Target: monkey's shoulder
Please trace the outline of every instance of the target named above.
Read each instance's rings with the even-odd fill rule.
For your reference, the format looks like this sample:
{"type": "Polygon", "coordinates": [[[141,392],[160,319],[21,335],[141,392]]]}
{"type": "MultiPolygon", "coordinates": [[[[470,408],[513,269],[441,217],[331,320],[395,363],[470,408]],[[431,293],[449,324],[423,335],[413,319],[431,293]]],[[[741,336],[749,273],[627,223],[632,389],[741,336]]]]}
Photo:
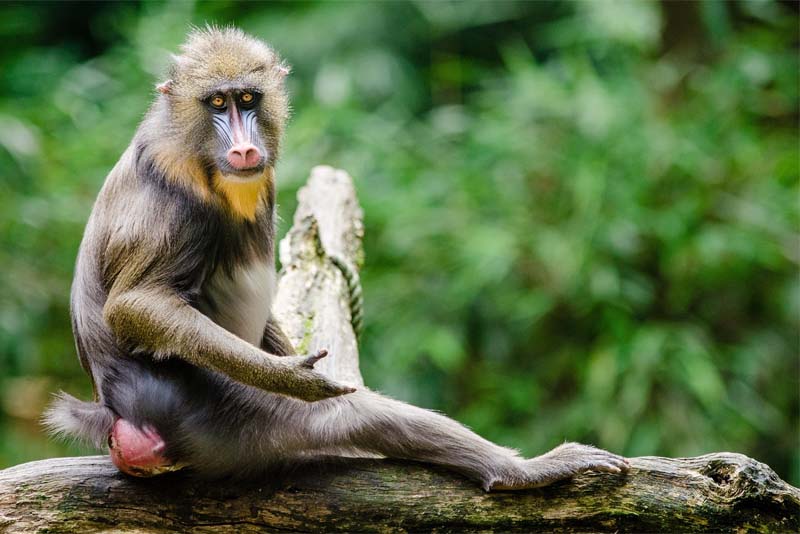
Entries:
{"type": "Polygon", "coordinates": [[[212,204],[200,202],[181,192],[179,186],[171,186],[149,176],[134,173],[118,165],[109,175],[98,197],[87,225],[79,260],[95,264],[103,285],[108,291],[122,273],[132,278],[125,283],[134,284],[146,277],[158,277],[159,281],[194,292],[210,276],[217,271],[228,273],[228,278],[237,278],[236,273],[246,273],[252,265],[273,264],[274,228],[272,214],[261,214],[253,221],[234,220],[212,204]]]}

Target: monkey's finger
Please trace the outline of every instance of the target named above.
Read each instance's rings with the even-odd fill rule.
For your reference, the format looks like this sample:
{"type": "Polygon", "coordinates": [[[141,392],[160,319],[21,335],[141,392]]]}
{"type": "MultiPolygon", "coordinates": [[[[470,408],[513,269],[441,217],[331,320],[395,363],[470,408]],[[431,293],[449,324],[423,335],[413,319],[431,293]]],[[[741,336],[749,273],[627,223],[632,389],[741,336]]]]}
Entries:
{"type": "Polygon", "coordinates": [[[331,388],[326,391],[331,393],[330,397],[331,396],[338,396],[352,393],[356,392],[356,388],[349,386],[342,385],[338,384],[334,384],[332,388],[331,388]]]}
{"type": "Polygon", "coordinates": [[[355,392],[355,388],[335,382],[322,375],[318,375],[317,388],[304,392],[305,394],[304,399],[311,402],[348,394],[355,392]]]}
{"type": "Polygon", "coordinates": [[[316,354],[308,356],[301,365],[310,369],[313,369],[315,364],[321,359],[327,356],[328,352],[326,349],[320,349],[316,354]]]}

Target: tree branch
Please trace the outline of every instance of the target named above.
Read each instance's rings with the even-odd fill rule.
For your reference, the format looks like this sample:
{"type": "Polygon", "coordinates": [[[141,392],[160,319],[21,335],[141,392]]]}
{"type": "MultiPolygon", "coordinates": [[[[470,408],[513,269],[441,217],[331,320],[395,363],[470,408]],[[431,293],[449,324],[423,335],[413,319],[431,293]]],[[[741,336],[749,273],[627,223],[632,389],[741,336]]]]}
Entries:
{"type": "Polygon", "coordinates": [[[311,465],[279,482],[274,480],[256,487],[231,484],[198,485],[176,474],[154,479],[132,479],[120,474],[104,456],[53,459],[24,464],[0,472],[0,531],[11,533],[36,531],[89,533],[110,531],[121,532],[353,532],[357,531],[406,532],[416,531],[585,532],[797,532],[800,528],[800,491],[781,481],[769,467],[739,454],[719,453],[690,459],[633,458],[631,472],[625,476],[585,474],[546,488],[516,493],[485,493],[473,483],[445,470],[413,463],[371,459],[348,459],[326,464],[311,465]]]}
{"type": "MultiPolygon", "coordinates": [[[[594,532],[795,532],[800,531],[800,491],[782,481],[769,467],[739,454],[717,453],[694,458],[674,459],[647,457],[631,459],[632,469],[627,475],[584,474],[542,489],[511,493],[485,493],[472,482],[443,469],[410,462],[356,458],[317,460],[280,477],[252,485],[229,483],[199,484],[177,473],[151,479],[134,479],[120,474],[105,456],[51,459],[24,464],[0,471],[0,532],[155,532],[349,532],[360,531],[407,532],[411,531],[594,532]]],[[[276,313],[294,344],[304,353],[327,347],[331,354],[316,367],[340,380],[361,386],[356,339],[351,327],[352,289],[334,256],[356,271],[361,262],[362,216],[349,175],[328,167],[317,167],[301,192],[292,230],[281,244],[281,259],[284,269],[276,300],[276,313]]]]}

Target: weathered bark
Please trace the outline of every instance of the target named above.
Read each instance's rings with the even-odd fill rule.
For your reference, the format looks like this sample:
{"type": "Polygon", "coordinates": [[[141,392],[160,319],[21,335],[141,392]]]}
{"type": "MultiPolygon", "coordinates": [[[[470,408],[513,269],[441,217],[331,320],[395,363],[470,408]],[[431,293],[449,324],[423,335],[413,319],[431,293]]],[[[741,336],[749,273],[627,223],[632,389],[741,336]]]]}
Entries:
{"type": "Polygon", "coordinates": [[[769,467],[739,454],[721,453],[686,459],[645,457],[631,459],[633,468],[627,476],[585,474],[547,488],[516,493],[485,493],[473,483],[446,471],[417,464],[373,459],[349,459],[337,464],[313,467],[289,477],[289,482],[244,487],[232,484],[197,485],[176,475],[158,479],[131,479],[118,473],[106,457],[61,458],[23,464],[0,472],[0,532],[72,532],[85,534],[97,532],[338,532],[485,531],[511,532],[800,532],[800,491],[781,481],[769,467]]]}
{"type": "Polygon", "coordinates": [[[355,274],[363,261],[362,240],[363,232],[362,211],[358,203],[352,180],[346,172],[325,166],[318,166],[313,169],[307,185],[298,192],[299,203],[292,228],[280,244],[280,258],[283,269],[273,310],[285,331],[300,354],[315,352],[325,347],[330,355],[316,364],[315,369],[342,382],[356,386],[364,384],[360,373],[356,338],[351,325],[351,293],[341,267],[337,267],[335,261],[345,262],[355,274]]]}
{"type": "MultiPolygon", "coordinates": [[[[541,489],[515,493],[484,493],[474,483],[443,469],[414,463],[374,459],[340,459],[314,463],[281,478],[247,486],[231,483],[199,484],[178,473],[152,479],[133,479],[120,474],[105,456],[53,459],[28,463],[0,471],[0,532],[92,533],[97,532],[350,532],[359,531],[402,532],[416,531],[585,532],[800,532],[800,491],[780,480],[769,467],[739,454],[719,453],[696,458],[674,459],[647,457],[631,459],[632,469],[627,475],[587,474],[541,489]]],[[[344,271],[355,271],[361,262],[361,213],[350,178],[345,172],[318,166],[302,191],[293,229],[281,244],[281,258],[284,269],[276,301],[276,312],[296,347],[305,352],[327,347],[332,355],[318,364],[317,368],[343,381],[361,386],[356,340],[351,325],[352,276],[349,288],[344,271]]]]}

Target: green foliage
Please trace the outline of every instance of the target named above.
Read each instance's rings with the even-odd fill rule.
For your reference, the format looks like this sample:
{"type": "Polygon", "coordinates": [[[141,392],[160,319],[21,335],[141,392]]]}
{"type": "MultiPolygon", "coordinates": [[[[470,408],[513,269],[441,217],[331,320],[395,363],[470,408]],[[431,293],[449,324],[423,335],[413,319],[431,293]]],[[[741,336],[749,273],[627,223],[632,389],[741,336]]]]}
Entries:
{"type": "Polygon", "coordinates": [[[1,466],[55,453],[34,424],[46,391],[62,387],[88,396],[88,386],[73,352],[67,311],[69,281],[82,228],[101,181],[129,141],[168,59],[191,23],[232,22],[274,44],[295,67],[291,82],[295,112],[278,172],[283,217],[290,221],[295,192],[314,163],[329,163],[353,173],[366,214],[366,265],[362,276],[367,308],[361,360],[368,384],[394,396],[447,412],[490,438],[534,454],[567,439],[586,441],[630,455],[693,455],[716,450],[738,450],[768,463],[793,484],[800,483],[798,433],[798,296],[798,72],[796,8],[771,2],[681,4],[632,2],[541,3],[437,2],[258,4],[182,3],[113,4],[93,12],[89,5],[32,4],[4,6],[0,37],[8,42],[0,73],[7,95],[0,103],[0,306],[1,466]],[[60,17],[81,17],[87,25],[60,37],[60,17]]]}

